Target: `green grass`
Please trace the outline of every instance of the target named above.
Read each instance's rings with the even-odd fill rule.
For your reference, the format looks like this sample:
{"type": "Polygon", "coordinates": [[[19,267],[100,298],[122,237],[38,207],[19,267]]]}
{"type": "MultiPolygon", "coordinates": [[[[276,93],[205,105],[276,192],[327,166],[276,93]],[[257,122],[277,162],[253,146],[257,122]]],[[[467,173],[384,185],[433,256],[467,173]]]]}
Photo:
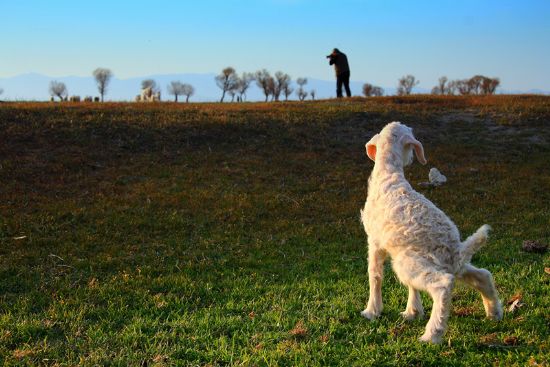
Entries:
{"type": "MultiPolygon", "coordinates": [[[[550,277],[543,269],[550,266],[550,256],[521,252],[523,239],[550,241],[550,97],[444,98],[420,97],[276,104],[101,104],[0,104],[0,365],[276,365],[409,366],[548,365],[550,361],[550,277]],[[437,204],[455,221],[464,237],[486,222],[495,227],[488,245],[474,257],[473,263],[492,271],[501,297],[505,302],[520,292],[524,306],[513,312],[506,312],[501,323],[485,319],[479,295],[464,286],[456,286],[446,340],[440,347],[417,342],[427,320],[406,323],[399,318],[408,297],[387,263],[383,292],[385,308],[381,319],[371,323],[359,316],[368,296],[366,237],[358,216],[367,194],[367,180],[373,165],[364,152],[364,143],[387,122],[401,120],[414,128],[417,138],[424,143],[428,166],[412,165],[406,173],[413,186],[437,204]],[[446,185],[436,188],[421,187],[433,165],[450,178],[446,185]]],[[[428,313],[432,301],[423,294],[428,313]]]]}

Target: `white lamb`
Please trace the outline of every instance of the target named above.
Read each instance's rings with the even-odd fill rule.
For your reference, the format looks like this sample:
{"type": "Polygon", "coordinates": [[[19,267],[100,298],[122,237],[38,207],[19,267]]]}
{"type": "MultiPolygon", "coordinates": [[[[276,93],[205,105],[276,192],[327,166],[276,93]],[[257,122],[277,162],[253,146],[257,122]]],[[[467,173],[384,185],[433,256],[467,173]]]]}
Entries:
{"type": "Polygon", "coordinates": [[[393,268],[399,280],[408,287],[409,293],[406,309],[402,314],[407,321],[424,315],[419,290],[426,290],[433,300],[432,314],[420,341],[439,343],[446,329],[452,290],[456,279],[463,281],[480,292],[487,317],[497,320],[502,318],[502,307],[490,272],[470,265],[471,256],[486,242],[490,226],[484,225],[462,243],[457,227],[446,215],[424,196],[414,190],[404,176],[403,167],[412,163],[413,149],[420,163],[426,164],[422,144],[413,137],[412,129],[398,122],[392,122],[386,126],[366,144],[367,156],[375,162],[369,181],[368,196],[361,217],[368,239],[369,302],[361,315],[371,320],[380,315],[382,308],[381,286],[383,275],[383,264],[387,255],[391,255],[393,268]]]}

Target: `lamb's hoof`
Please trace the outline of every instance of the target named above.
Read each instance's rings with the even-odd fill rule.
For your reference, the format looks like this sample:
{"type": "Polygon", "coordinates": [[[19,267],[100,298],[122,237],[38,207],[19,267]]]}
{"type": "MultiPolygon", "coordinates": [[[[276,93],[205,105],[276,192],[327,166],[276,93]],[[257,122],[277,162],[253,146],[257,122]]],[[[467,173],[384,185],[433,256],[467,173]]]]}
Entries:
{"type": "Polygon", "coordinates": [[[402,317],[403,317],[405,321],[412,321],[418,318],[418,319],[422,319],[423,317],[423,313],[415,312],[411,312],[405,311],[400,313],[402,317]]]}
{"type": "Polygon", "coordinates": [[[380,312],[377,313],[373,311],[366,309],[362,311],[361,312],[361,316],[370,320],[375,320],[379,315],[380,317],[380,312]]]}
{"type": "Polygon", "coordinates": [[[487,314],[487,317],[492,320],[498,321],[502,319],[503,317],[503,313],[502,306],[499,304],[496,308],[492,313],[487,314]]]}
{"type": "Polygon", "coordinates": [[[442,336],[436,335],[432,335],[425,333],[418,339],[422,342],[436,344],[440,344],[442,340],[442,336]]]}

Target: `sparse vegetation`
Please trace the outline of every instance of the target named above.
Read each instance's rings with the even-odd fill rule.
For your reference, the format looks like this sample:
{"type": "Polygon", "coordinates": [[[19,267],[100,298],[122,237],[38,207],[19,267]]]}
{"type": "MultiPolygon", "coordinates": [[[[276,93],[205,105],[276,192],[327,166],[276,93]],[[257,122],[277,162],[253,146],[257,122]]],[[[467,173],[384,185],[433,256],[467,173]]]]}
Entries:
{"type": "Polygon", "coordinates": [[[84,104],[0,103],[0,365],[158,365],[264,365],[505,366],[548,365],[550,353],[548,321],[550,305],[550,255],[522,251],[524,240],[549,243],[550,183],[550,96],[404,96],[296,103],[202,104],[149,104],[123,103],[84,104]],[[486,321],[479,294],[460,285],[455,289],[447,339],[440,347],[417,343],[426,321],[404,323],[398,313],[404,309],[408,295],[386,263],[383,316],[372,324],[360,316],[368,295],[366,237],[358,218],[367,193],[367,180],[373,165],[365,155],[364,143],[387,122],[401,119],[415,129],[415,136],[424,143],[429,166],[414,165],[405,173],[411,184],[451,216],[466,237],[483,222],[495,227],[489,242],[474,258],[474,263],[491,271],[507,308],[503,322],[486,321]],[[449,178],[440,188],[421,186],[433,165],[449,178]]]}

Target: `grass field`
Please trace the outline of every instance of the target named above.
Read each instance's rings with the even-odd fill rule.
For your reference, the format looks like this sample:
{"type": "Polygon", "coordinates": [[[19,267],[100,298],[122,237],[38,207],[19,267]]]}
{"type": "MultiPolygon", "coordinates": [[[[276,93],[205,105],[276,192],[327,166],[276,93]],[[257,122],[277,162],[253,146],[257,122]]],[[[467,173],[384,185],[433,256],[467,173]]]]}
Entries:
{"type": "MultiPolygon", "coordinates": [[[[0,365],[216,366],[220,365],[381,366],[548,366],[550,362],[550,275],[543,270],[550,267],[550,255],[522,252],[523,240],[550,241],[550,96],[438,97],[417,96],[275,104],[98,104],[0,103],[0,365]],[[372,323],[360,317],[368,295],[366,237],[358,217],[367,194],[367,180],[373,165],[365,155],[364,143],[383,126],[395,119],[414,127],[416,137],[424,144],[428,165],[413,164],[406,173],[411,184],[451,216],[465,237],[486,222],[495,228],[489,242],[473,259],[473,263],[492,272],[504,303],[520,295],[523,306],[506,314],[501,322],[486,320],[479,295],[462,285],[456,286],[448,331],[442,346],[419,344],[426,320],[405,323],[400,316],[408,295],[387,264],[383,289],[385,307],[382,318],[372,323]],[[435,188],[420,186],[434,165],[448,177],[448,184],[435,188]]],[[[429,311],[432,301],[423,294],[425,308],[429,311]]]]}

